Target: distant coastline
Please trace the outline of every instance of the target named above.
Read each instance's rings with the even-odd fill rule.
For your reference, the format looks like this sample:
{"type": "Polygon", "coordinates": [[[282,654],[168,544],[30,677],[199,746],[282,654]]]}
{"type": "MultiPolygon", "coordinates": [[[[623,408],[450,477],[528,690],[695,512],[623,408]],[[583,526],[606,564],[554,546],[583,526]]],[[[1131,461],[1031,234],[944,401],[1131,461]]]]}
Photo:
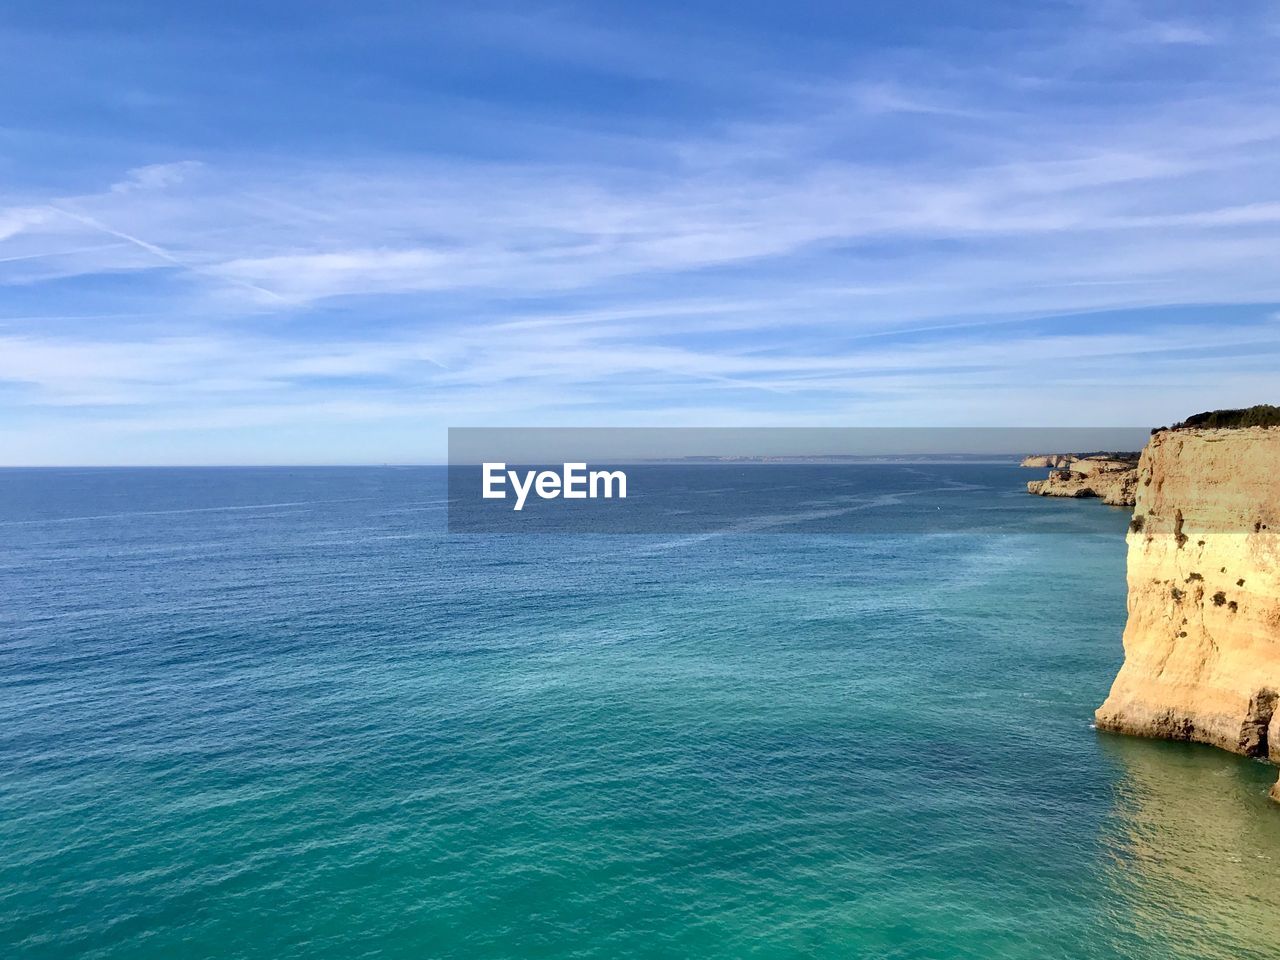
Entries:
{"type": "Polygon", "coordinates": [[[766,455],[757,456],[743,455],[670,457],[637,460],[636,463],[663,464],[763,464],[912,464],[970,463],[981,464],[1006,463],[1011,465],[1018,462],[1018,455],[1004,454],[979,454],[850,455],[844,454],[778,456],[766,455]]]}

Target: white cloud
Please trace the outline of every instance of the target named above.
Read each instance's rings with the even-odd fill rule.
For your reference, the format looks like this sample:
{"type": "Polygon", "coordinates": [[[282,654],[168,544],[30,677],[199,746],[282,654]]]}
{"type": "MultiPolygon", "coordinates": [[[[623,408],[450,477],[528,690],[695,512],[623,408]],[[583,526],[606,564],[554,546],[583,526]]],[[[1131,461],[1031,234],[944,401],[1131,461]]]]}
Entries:
{"type": "Polygon", "coordinates": [[[111,185],[110,191],[117,194],[128,194],[140,191],[161,190],[181,183],[204,166],[199,161],[185,160],[180,162],[147,165],[129,170],[124,179],[111,185]]]}
{"type": "Polygon", "coordinates": [[[1216,38],[1211,32],[1196,24],[1172,21],[1153,21],[1133,31],[1132,36],[1136,40],[1175,45],[1210,45],[1216,43],[1216,38]]]}
{"type": "MultiPolygon", "coordinates": [[[[47,331],[26,306],[0,323],[0,401],[9,409],[108,419],[113,430],[166,430],[187,422],[221,430],[280,422],[496,416],[581,418],[596,403],[621,420],[661,410],[804,419],[847,416],[860,409],[908,419],[938,409],[991,417],[1045,410],[1055,390],[1088,389],[1103,397],[1069,407],[1073,417],[1132,392],[1158,376],[1210,392],[1214,378],[1259,386],[1276,341],[1273,327],[1218,305],[1280,302],[1274,254],[1280,243],[1280,108],[1269,95],[1277,68],[1225,27],[1155,21],[1120,5],[1090,19],[1079,33],[1004,34],[957,63],[911,51],[880,52],[818,82],[760,74],[752,83],[772,87],[768,109],[734,111],[632,140],[591,126],[568,131],[579,154],[500,161],[397,155],[302,160],[253,150],[112,172],[93,189],[13,193],[0,198],[0,282],[14,298],[50,304],[47,331]],[[1066,313],[1168,306],[1204,306],[1205,320],[1158,331],[1067,319],[1066,313]],[[1130,62],[1136,57],[1208,57],[1185,86],[1168,70],[1153,84],[1130,62]],[[60,324],[56,316],[105,316],[122,306],[151,316],[60,324]]],[[[626,44],[589,29],[557,34],[566,53],[597,65],[626,44]]],[[[494,43],[521,35],[500,19],[490,25],[494,43]]],[[[646,77],[642,50],[626,57],[628,75],[646,77]]],[[[539,16],[528,25],[542,36],[561,28],[539,16]]]]}

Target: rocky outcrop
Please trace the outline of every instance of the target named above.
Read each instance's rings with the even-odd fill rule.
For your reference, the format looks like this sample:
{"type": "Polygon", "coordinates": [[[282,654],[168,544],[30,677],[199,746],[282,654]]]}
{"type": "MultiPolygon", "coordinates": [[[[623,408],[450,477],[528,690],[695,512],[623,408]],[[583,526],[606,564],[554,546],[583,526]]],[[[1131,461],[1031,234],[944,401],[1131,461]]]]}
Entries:
{"type": "Polygon", "coordinates": [[[1021,462],[1019,466],[1029,468],[1046,468],[1059,469],[1065,467],[1078,458],[1073,454],[1048,454],[1046,455],[1032,455],[1025,457],[1021,462]]]}
{"type": "Polygon", "coordinates": [[[1066,469],[1054,469],[1046,479],[1029,481],[1027,485],[1028,492],[1036,495],[1074,498],[1087,497],[1101,498],[1105,503],[1120,506],[1134,505],[1137,483],[1137,454],[1104,454],[1081,456],[1067,454],[1029,457],[1022,462],[1022,466],[1041,466],[1041,461],[1066,460],[1066,469]]]}
{"type": "MultiPolygon", "coordinates": [[[[1096,711],[1097,727],[1110,731],[1206,743],[1241,754],[1280,761],[1280,519],[1280,429],[1260,427],[1237,429],[1182,429],[1156,432],[1142,454],[1136,473],[1136,505],[1128,536],[1128,618],[1123,639],[1125,660],[1104,704],[1096,711]]],[[[1280,800],[1280,784],[1272,793],[1280,800]]]]}

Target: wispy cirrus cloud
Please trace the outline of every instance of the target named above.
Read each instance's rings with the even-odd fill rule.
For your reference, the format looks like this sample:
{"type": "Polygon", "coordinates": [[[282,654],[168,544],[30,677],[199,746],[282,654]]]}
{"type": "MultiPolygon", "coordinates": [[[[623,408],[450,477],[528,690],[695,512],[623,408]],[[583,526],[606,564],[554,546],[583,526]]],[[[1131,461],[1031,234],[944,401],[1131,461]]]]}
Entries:
{"type": "MultiPolygon", "coordinates": [[[[410,419],[439,430],[451,417],[577,421],[587,414],[640,422],[659,413],[799,422],[864,415],[910,423],[939,412],[980,418],[1143,415],[1162,420],[1192,407],[1263,391],[1280,336],[1266,320],[1280,296],[1273,252],[1280,243],[1280,110],[1268,93],[1277,71],[1262,9],[1171,20],[1128,5],[1086,4],[1064,11],[1018,14],[961,44],[941,31],[871,23],[896,42],[856,42],[844,56],[820,35],[765,38],[764,24],[748,24],[723,43],[695,22],[658,65],[663,35],[648,27],[493,13],[449,19],[468,43],[508,49],[538,82],[506,84],[488,103],[448,97],[439,119],[511,115],[478,143],[448,136],[407,146],[376,124],[352,151],[331,124],[302,134],[310,149],[274,150],[265,131],[236,134],[219,148],[136,144],[140,162],[79,176],[18,178],[0,193],[0,288],[13,308],[0,318],[0,405],[26,424],[46,425],[66,458],[89,432],[231,431],[243,441],[273,423],[325,423],[327,416],[386,425],[390,451],[410,419]],[[716,49],[725,68],[754,68],[746,101],[694,55],[716,49]],[[617,108],[605,80],[634,90],[631,105],[617,108]],[[1055,413],[1053,392],[1092,391],[1055,413]],[[596,76],[596,87],[561,88],[563,76],[596,76]]],[[[412,115],[402,96],[434,94],[442,80],[386,73],[366,83],[361,116],[412,115]]],[[[173,103],[220,111],[185,78],[147,110],[173,103]]],[[[374,21],[352,20],[352,28],[401,49],[374,21]]],[[[217,41],[183,34],[173,51],[217,41]]]]}

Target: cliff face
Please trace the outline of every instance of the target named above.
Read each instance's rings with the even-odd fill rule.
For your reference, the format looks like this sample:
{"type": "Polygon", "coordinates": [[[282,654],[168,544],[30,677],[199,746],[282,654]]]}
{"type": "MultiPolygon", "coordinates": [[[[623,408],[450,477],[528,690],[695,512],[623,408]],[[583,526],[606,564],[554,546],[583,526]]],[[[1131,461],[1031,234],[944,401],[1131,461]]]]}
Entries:
{"type": "Polygon", "coordinates": [[[1075,498],[1084,497],[1099,497],[1107,504],[1128,506],[1134,504],[1137,481],[1137,457],[1099,456],[1077,457],[1073,455],[1049,455],[1026,458],[1022,466],[1054,465],[1052,461],[1066,461],[1066,469],[1054,469],[1046,479],[1027,482],[1028,492],[1037,495],[1075,498]]]}
{"type": "MultiPolygon", "coordinates": [[[[1098,728],[1127,733],[1208,743],[1238,753],[1280,761],[1280,509],[1280,428],[1170,430],[1154,435],[1141,456],[1137,472],[1135,513],[1128,537],[1128,618],[1123,640],[1126,659],[1105,702],[1096,713],[1098,728]]],[[[1272,793],[1280,800],[1280,784],[1272,793]]]]}

